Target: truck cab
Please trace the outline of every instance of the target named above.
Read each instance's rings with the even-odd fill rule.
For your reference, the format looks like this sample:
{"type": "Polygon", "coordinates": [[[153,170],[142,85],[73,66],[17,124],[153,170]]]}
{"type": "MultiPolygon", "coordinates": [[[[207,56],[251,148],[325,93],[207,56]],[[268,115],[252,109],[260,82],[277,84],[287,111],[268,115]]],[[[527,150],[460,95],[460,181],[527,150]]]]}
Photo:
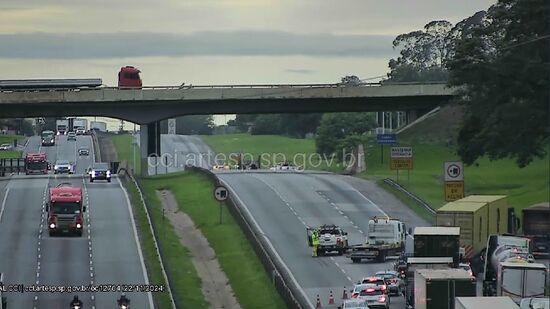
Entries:
{"type": "Polygon", "coordinates": [[[54,188],[51,188],[47,207],[48,211],[48,221],[49,235],[54,236],[61,233],[67,233],[74,234],[78,236],[82,236],[84,225],[84,218],[83,214],[86,210],[86,206],[83,206],[82,195],[82,189],[79,187],[73,187],[69,184],[61,184],[54,188]]]}
{"type": "Polygon", "coordinates": [[[120,69],[118,76],[118,87],[121,89],[142,89],[142,81],[140,75],[141,72],[136,68],[132,66],[125,66],[120,69]]]}
{"type": "Polygon", "coordinates": [[[25,157],[25,171],[26,175],[35,174],[47,174],[49,169],[51,169],[49,162],[48,164],[46,153],[28,153],[25,157]]]}
{"type": "Polygon", "coordinates": [[[385,262],[387,256],[397,256],[401,254],[405,248],[406,238],[407,235],[404,223],[396,219],[385,216],[383,217],[374,217],[369,220],[365,244],[355,245],[350,247],[351,251],[349,255],[353,263],[361,262],[362,259],[373,259],[379,262],[385,262]]]}

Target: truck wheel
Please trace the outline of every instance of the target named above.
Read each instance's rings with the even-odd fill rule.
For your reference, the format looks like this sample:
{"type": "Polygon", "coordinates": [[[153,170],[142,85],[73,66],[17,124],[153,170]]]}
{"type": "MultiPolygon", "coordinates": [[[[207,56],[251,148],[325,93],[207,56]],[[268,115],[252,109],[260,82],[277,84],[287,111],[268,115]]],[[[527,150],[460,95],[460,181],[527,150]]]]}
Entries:
{"type": "Polygon", "coordinates": [[[338,255],[341,256],[344,254],[344,249],[338,249],[338,255]]]}
{"type": "Polygon", "coordinates": [[[107,180],[109,184],[110,182],[111,184],[111,179],[110,178],[107,180]]]}
{"type": "Polygon", "coordinates": [[[386,252],[380,251],[376,259],[378,261],[376,262],[380,262],[382,263],[386,261],[386,252]]]}
{"type": "Polygon", "coordinates": [[[93,182],[93,178],[90,177],[90,182],[94,183],[93,182]]]}
{"type": "Polygon", "coordinates": [[[76,234],[78,237],[82,237],[83,233],[83,231],[81,230],[79,231],[77,231],[76,234]]]}
{"type": "Polygon", "coordinates": [[[352,262],[354,263],[358,263],[362,260],[359,258],[351,258],[352,262]]]}
{"type": "Polygon", "coordinates": [[[53,231],[49,231],[49,236],[51,237],[55,236],[55,232],[53,231]]]}

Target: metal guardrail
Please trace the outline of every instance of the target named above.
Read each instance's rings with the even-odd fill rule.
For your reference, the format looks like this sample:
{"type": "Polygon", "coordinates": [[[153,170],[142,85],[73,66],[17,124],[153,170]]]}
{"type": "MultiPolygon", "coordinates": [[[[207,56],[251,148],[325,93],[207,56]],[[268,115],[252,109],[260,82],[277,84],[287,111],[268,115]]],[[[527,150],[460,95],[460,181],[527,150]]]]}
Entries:
{"type": "MultiPolygon", "coordinates": [[[[272,257],[276,254],[270,250],[265,240],[265,236],[258,229],[252,221],[240,208],[237,201],[233,200],[233,195],[230,195],[227,203],[228,209],[251,243],[256,253],[259,257],[266,271],[271,274],[272,282],[279,293],[289,308],[294,308],[299,309],[311,307],[299,291],[299,287],[291,279],[291,275],[283,265],[283,261],[279,261],[272,257]]],[[[201,173],[209,178],[216,184],[221,184],[220,180],[210,170],[198,167],[191,167],[187,169],[201,173]]]]}
{"type": "Polygon", "coordinates": [[[405,194],[412,199],[418,204],[427,210],[430,214],[435,215],[437,211],[433,209],[429,204],[418,197],[404,188],[404,187],[399,184],[391,179],[387,178],[383,180],[385,181],[384,182],[400,191],[401,192],[405,194]]]}
{"type": "Polygon", "coordinates": [[[124,170],[126,176],[130,178],[130,179],[136,187],[140,197],[141,202],[145,211],[148,222],[148,226],[153,237],[153,242],[155,247],[156,253],[159,258],[159,261],[164,279],[167,285],[167,289],[169,296],[172,308],[175,309],[179,308],[183,308],[183,306],[178,306],[174,298],[170,282],[173,281],[171,276],[166,271],[164,264],[164,256],[161,248],[158,244],[158,238],[155,232],[156,227],[152,220],[150,216],[148,203],[146,202],[141,185],[139,183],[127,169],[121,167],[121,171],[124,170]]]}

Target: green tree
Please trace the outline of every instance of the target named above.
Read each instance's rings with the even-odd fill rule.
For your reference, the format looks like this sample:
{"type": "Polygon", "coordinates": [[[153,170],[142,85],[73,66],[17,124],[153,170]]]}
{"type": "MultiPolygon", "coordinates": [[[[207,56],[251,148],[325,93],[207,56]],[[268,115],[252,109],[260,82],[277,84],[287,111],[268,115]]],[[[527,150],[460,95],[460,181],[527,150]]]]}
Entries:
{"type": "Polygon", "coordinates": [[[376,126],[375,116],[371,113],[329,113],[322,116],[317,132],[316,143],[317,151],[322,154],[326,155],[339,154],[344,149],[349,152],[357,145],[357,137],[364,135],[376,126]]]}
{"type": "Polygon", "coordinates": [[[466,164],[472,164],[480,157],[486,155],[493,160],[507,157],[514,158],[520,167],[526,166],[536,157],[545,156],[549,132],[548,115],[549,54],[548,45],[548,37],[549,3],[544,0],[502,0],[491,7],[479,23],[458,35],[455,43],[454,56],[447,65],[450,70],[450,85],[460,87],[457,101],[467,107],[465,117],[458,136],[458,153],[466,164]]]}

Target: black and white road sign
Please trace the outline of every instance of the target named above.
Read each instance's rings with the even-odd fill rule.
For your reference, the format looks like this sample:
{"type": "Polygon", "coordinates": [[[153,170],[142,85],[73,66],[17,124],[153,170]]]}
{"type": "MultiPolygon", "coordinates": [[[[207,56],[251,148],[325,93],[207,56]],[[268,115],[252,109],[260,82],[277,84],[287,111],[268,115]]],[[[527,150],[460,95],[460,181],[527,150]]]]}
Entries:
{"type": "Polygon", "coordinates": [[[176,134],[176,119],[174,118],[170,118],[172,119],[168,119],[168,134],[176,134]]]}
{"type": "Polygon", "coordinates": [[[444,180],[447,181],[462,181],[464,180],[463,167],[463,162],[459,161],[455,161],[451,162],[445,162],[444,165],[444,174],[445,172],[444,180]]]}
{"type": "Polygon", "coordinates": [[[222,186],[219,186],[215,188],[214,193],[214,197],[219,201],[223,201],[227,199],[229,194],[229,193],[226,187],[222,186]]]}

